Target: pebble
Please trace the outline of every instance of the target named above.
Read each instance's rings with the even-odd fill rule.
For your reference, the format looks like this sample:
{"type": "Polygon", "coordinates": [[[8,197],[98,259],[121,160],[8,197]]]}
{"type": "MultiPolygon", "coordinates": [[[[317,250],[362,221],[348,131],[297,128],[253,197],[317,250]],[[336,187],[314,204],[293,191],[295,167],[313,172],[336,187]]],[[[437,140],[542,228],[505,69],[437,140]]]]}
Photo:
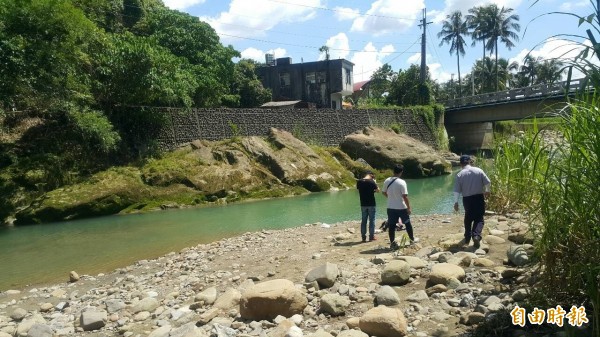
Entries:
{"type": "MultiPolygon", "coordinates": [[[[349,249],[359,249],[345,243],[360,241],[356,236],[355,222],[332,225],[327,229],[311,224],[304,228],[323,236],[300,236],[297,241],[308,252],[296,251],[288,246],[281,250],[282,241],[293,234],[295,229],[244,234],[240,236],[175,252],[155,260],[142,260],[131,266],[93,278],[86,275],[83,282],[58,285],[48,288],[34,288],[23,295],[17,290],[3,292],[0,297],[0,332],[9,331],[12,336],[19,324],[35,315],[39,331],[48,331],[41,326],[51,327],[55,334],[65,336],[92,330],[99,335],[144,336],[204,336],[212,333],[217,337],[304,336],[325,337],[340,336],[359,327],[361,314],[373,306],[378,293],[384,288],[380,284],[382,270],[393,261],[403,260],[411,266],[409,284],[385,288],[391,300],[386,305],[400,304],[409,323],[409,335],[425,337],[443,330],[455,333],[453,317],[458,317],[466,324],[479,324],[484,316],[509,307],[510,303],[523,301],[528,296],[527,283],[519,286],[515,281],[499,283],[500,277],[527,282],[530,278],[523,268],[505,268],[494,254],[484,258],[487,250],[468,250],[452,254],[437,244],[405,249],[402,253],[389,253],[385,238],[365,246],[355,246],[368,253],[354,256],[349,262],[343,252],[349,249]],[[287,278],[285,271],[290,268],[297,271],[301,279],[317,265],[339,260],[339,273],[332,288],[324,289],[314,284],[295,283],[309,302],[304,311],[289,318],[276,318],[275,322],[287,322],[296,328],[273,334],[278,324],[269,321],[249,322],[239,320],[239,306],[222,310],[213,308],[213,303],[226,288],[233,288],[243,294],[249,283],[260,282],[272,277],[287,278]],[[444,284],[432,286],[428,283],[432,266],[449,260],[463,266],[467,276],[461,281],[453,276],[444,284]],[[345,300],[338,314],[345,313],[347,318],[335,321],[320,311],[319,304],[327,293],[345,300]],[[39,310],[22,305],[28,299],[39,305],[39,310]],[[81,312],[86,313],[86,326],[80,325],[81,312]],[[280,255],[269,254],[266,259],[263,251],[278,251],[280,255]],[[15,300],[4,300],[8,296],[23,296],[15,300]],[[319,247],[314,244],[320,240],[326,245],[319,247]],[[483,296],[490,293],[500,294],[496,296],[483,296]],[[335,237],[341,242],[329,242],[335,237]],[[201,320],[205,326],[195,326],[201,320]],[[29,313],[19,306],[30,308],[29,313]],[[395,300],[398,293],[404,295],[395,300]]],[[[509,242],[502,242],[510,226],[495,215],[492,219],[497,223],[486,238],[493,251],[499,246],[508,247],[509,242]]],[[[439,224],[454,222],[438,216],[428,220],[439,224]]],[[[437,242],[433,236],[423,236],[424,242],[437,242]]],[[[529,253],[530,246],[522,246],[529,253]]]]}

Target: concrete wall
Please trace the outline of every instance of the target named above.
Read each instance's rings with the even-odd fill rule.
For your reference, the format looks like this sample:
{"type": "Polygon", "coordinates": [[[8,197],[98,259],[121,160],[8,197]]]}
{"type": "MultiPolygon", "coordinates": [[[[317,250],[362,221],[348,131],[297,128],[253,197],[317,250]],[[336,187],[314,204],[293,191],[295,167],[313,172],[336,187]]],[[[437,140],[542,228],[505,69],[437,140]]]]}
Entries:
{"type": "Polygon", "coordinates": [[[234,136],[266,136],[271,127],[287,130],[303,140],[311,140],[322,145],[337,146],[345,136],[368,126],[377,126],[388,127],[393,124],[401,124],[406,134],[434,147],[437,145],[436,138],[419,116],[414,116],[408,111],[380,110],[343,110],[321,109],[317,110],[299,109],[279,109],[275,110],[261,109],[193,109],[187,112],[179,109],[168,109],[170,125],[164,127],[159,138],[159,144],[162,149],[172,149],[197,139],[216,140],[228,139],[234,136]]]}
{"type": "Polygon", "coordinates": [[[449,137],[454,139],[452,142],[452,149],[457,152],[472,152],[482,150],[492,149],[493,145],[493,124],[490,122],[484,122],[482,123],[472,123],[456,124],[446,123],[446,129],[449,137]]]}

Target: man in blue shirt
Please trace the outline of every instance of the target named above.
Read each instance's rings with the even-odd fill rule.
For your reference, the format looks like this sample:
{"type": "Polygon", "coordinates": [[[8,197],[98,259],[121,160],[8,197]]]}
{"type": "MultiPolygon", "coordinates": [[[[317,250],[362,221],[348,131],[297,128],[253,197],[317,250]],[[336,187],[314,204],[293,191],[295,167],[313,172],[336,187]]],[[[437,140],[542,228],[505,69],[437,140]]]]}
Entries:
{"type": "Polygon", "coordinates": [[[366,229],[367,220],[369,220],[369,240],[371,241],[375,240],[375,215],[376,209],[375,192],[380,191],[375,181],[375,176],[372,171],[366,171],[364,177],[358,180],[356,186],[359,192],[362,218],[361,223],[361,230],[362,242],[366,242],[366,237],[367,227],[366,229]]]}
{"type": "Polygon", "coordinates": [[[458,198],[462,193],[463,201],[463,206],[465,210],[464,223],[464,241],[467,246],[470,242],[473,237],[474,246],[477,250],[480,246],[480,242],[482,238],[482,232],[484,224],[485,203],[485,199],[489,194],[491,181],[483,171],[479,168],[471,166],[471,157],[463,154],[460,158],[461,170],[456,176],[454,188],[454,210],[458,211],[459,207],[458,202],[458,198]]]}

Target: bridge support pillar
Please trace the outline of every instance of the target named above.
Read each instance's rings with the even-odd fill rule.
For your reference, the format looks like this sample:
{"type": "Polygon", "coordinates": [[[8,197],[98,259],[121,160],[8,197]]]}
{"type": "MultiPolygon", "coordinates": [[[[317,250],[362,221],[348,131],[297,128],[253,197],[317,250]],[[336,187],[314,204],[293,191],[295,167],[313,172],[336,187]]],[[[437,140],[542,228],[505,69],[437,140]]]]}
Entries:
{"type": "Polygon", "coordinates": [[[456,152],[472,152],[480,150],[487,150],[492,149],[493,143],[493,123],[489,122],[483,122],[481,123],[471,123],[451,124],[447,124],[446,128],[450,141],[451,149],[456,152]]]}

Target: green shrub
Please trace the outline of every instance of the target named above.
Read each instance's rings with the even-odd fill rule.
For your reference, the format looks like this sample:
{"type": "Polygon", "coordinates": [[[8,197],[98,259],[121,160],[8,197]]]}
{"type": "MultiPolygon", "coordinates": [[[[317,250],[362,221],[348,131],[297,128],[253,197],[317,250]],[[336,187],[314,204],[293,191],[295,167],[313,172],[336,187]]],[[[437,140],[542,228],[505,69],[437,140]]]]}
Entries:
{"type": "Polygon", "coordinates": [[[593,321],[596,333],[600,332],[600,259],[600,173],[600,99],[596,96],[569,104],[569,109],[564,112],[561,131],[565,138],[566,144],[555,149],[550,158],[545,180],[540,189],[540,198],[534,209],[536,217],[543,225],[540,233],[540,239],[536,248],[545,269],[542,279],[546,291],[558,301],[569,303],[588,303],[593,309],[593,321]]]}

